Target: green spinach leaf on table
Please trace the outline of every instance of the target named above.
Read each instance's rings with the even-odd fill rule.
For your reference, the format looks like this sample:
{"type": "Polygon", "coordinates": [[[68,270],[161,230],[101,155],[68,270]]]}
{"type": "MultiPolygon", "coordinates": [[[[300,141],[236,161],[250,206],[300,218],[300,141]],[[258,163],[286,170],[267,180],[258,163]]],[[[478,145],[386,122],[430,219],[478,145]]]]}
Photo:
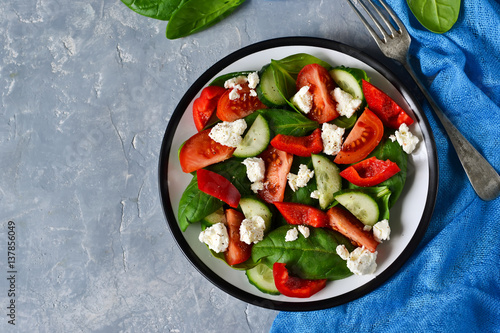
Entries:
{"type": "Polygon", "coordinates": [[[260,242],[254,245],[252,249],[252,260],[255,262],[261,262],[270,267],[276,262],[286,263],[288,268],[292,274],[305,279],[327,279],[332,280],[341,279],[353,275],[347,267],[346,262],[337,255],[336,250],[337,245],[344,244],[350,252],[354,248],[348,239],[334,231],[320,228],[310,228],[310,235],[307,239],[300,234],[297,240],[290,242],[286,242],[285,238],[287,231],[296,226],[286,225],[278,228],[272,231],[260,242]]]}
{"type": "Polygon", "coordinates": [[[451,29],[456,22],[460,11],[461,0],[407,0],[409,8],[417,19],[424,27],[432,32],[439,33],[444,33],[451,29]]]}
{"type": "Polygon", "coordinates": [[[181,5],[172,15],[167,25],[166,36],[169,39],[175,39],[187,36],[203,29],[207,28],[220,21],[232,13],[241,4],[246,0],[188,0],[181,5]]]}
{"type": "Polygon", "coordinates": [[[175,10],[180,7],[185,0],[120,0],[132,10],[137,13],[144,16],[160,20],[168,21],[175,10]]]}

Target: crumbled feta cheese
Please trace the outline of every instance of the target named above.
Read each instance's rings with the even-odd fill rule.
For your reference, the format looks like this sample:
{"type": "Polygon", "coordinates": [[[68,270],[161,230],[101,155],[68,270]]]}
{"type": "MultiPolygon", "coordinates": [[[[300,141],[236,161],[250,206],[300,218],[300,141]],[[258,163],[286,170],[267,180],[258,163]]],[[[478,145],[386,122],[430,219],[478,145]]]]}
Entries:
{"type": "Polygon", "coordinates": [[[309,86],[304,86],[291,98],[291,102],[301,111],[305,113],[309,113],[312,108],[313,102],[313,96],[309,91],[309,86]]]}
{"type": "Polygon", "coordinates": [[[208,245],[210,249],[217,253],[223,252],[227,249],[229,242],[229,238],[228,233],[226,227],[223,223],[217,223],[206,229],[199,234],[199,241],[208,245]]]}
{"type": "Polygon", "coordinates": [[[223,122],[218,124],[212,128],[208,136],[215,141],[223,145],[231,147],[236,147],[240,144],[242,140],[242,136],[247,127],[245,120],[239,119],[233,122],[223,122]]]}
{"type": "Polygon", "coordinates": [[[346,245],[341,244],[336,247],[336,253],[344,260],[348,260],[349,256],[349,252],[345,246],[346,245]]]}
{"type": "Polygon", "coordinates": [[[260,216],[257,215],[250,218],[243,220],[240,226],[240,241],[241,241],[247,244],[258,243],[263,239],[264,235],[264,231],[266,227],[264,219],[260,216]]]}
{"type": "Polygon", "coordinates": [[[308,238],[310,235],[310,231],[308,227],[303,225],[299,225],[298,227],[298,231],[305,237],[303,238],[308,238]]]}
{"type": "Polygon", "coordinates": [[[376,241],[380,243],[385,240],[389,240],[390,238],[390,234],[391,230],[387,219],[377,222],[373,227],[373,235],[376,241]]]}
{"type": "Polygon", "coordinates": [[[318,190],[314,190],[316,191],[311,192],[310,197],[314,199],[320,199],[320,191],[318,190]]]}
{"type": "Polygon", "coordinates": [[[250,89],[250,96],[253,97],[257,97],[258,96],[256,91],[252,89],[251,91],[250,89]]]}
{"type": "Polygon", "coordinates": [[[362,101],[353,97],[352,95],[344,91],[340,88],[336,86],[332,94],[337,103],[336,109],[341,116],[345,116],[349,119],[361,105],[362,101]]]}
{"type": "Polygon", "coordinates": [[[230,89],[237,88],[238,85],[240,90],[241,88],[241,84],[243,84],[247,82],[248,80],[246,76],[239,76],[232,78],[225,81],[224,86],[226,89],[230,89]]]}
{"type": "Polygon", "coordinates": [[[377,267],[376,260],[377,256],[377,252],[371,252],[363,247],[358,247],[350,253],[347,262],[347,266],[351,272],[357,275],[362,275],[373,274],[377,267]]]}
{"type": "Polygon", "coordinates": [[[253,157],[251,158],[247,158],[241,163],[246,166],[247,174],[248,179],[252,182],[251,187],[252,191],[255,193],[260,190],[264,190],[264,185],[262,181],[265,175],[265,164],[262,158],[253,157]]]}
{"type": "Polygon", "coordinates": [[[392,142],[395,142],[397,139],[395,135],[390,135],[389,138],[392,142]]]}
{"type": "Polygon", "coordinates": [[[252,72],[254,73],[250,73],[247,78],[248,84],[250,89],[255,89],[259,83],[260,81],[259,77],[257,72],[252,72]]]}
{"type": "Polygon", "coordinates": [[[342,147],[343,140],[343,136],[345,129],[337,126],[333,124],[325,123],[322,126],[321,136],[324,148],[323,147],[323,152],[328,155],[335,155],[339,153],[342,147]]]}
{"type": "Polygon", "coordinates": [[[296,240],[297,238],[298,240],[298,231],[295,227],[287,231],[285,238],[286,243],[287,242],[291,242],[296,240]]]}
{"type": "Polygon", "coordinates": [[[363,228],[364,231],[371,231],[372,230],[372,226],[369,225],[365,225],[363,228]]]}
{"type": "Polygon", "coordinates": [[[299,188],[306,186],[309,181],[314,175],[314,171],[308,169],[306,165],[302,164],[299,167],[299,171],[297,175],[290,173],[287,176],[288,181],[289,185],[294,192],[299,188]]]}
{"type": "Polygon", "coordinates": [[[229,99],[232,100],[236,100],[240,98],[240,94],[238,93],[238,89],[236,88],[234,88],[230,91],[229,95],[229,99]]]}
{"type": "Polygon", "coordinates": [[[410,132],[408,127],[404,122],[395,133],[396,138],[398,142],[403,149],[407,154],[411,154],[419,141],[419,139],[410,132]]]}

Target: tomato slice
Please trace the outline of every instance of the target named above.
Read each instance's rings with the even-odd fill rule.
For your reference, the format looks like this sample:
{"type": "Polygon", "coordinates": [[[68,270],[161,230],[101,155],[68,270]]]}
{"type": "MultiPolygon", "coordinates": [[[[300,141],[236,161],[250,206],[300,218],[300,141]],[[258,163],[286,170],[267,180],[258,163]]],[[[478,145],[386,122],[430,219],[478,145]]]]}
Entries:
{"type": "Polygon", "coordinates": [[[235,265],[244,262],[250,258],[251,254],[252,245],[246,244],[240,240],[240,226],[245,217],[242,213],[233,209],[227,209],[225,212],[227,223],[229,239],[228,249],[224,253],[226,262],[230,265],[235,265]]]}
{"type": "Polygon", "coordinates": [[[197,172],[197,181],[199,190],[210,195],[215,197],[223,201],[233,208],[237,208],[241,197],[241,195],[236,187],[228,180],[224,177],[214,172],[207,170],[203,169],[199,169],[197,172]]]}
{"type": "Polygon", "coordinates": [[[384,131],[383,123],[381,121],[372,111],[367,108],[359,118],[343,144],[341,151],[339,152],[334,160],[335,163],[340,164],[349,164],[358,162],[368,156],[379,143],[381,141],[384,131]]]}
{"type": "Polygon", "coordinates": [[[414,121],[395,101],[382,91],[365,80],[362,80],[362,89],[369,108],[380,118],[385,126],[395,129],[399,129],[400,125],[404,123],[410,126],[414,121]]]}
{"type": "Polygon", "coordinates": [[[194,100],[193,105],[193,119],[196,127],[198,131],[201,131],[207,124],[210,119],[214,113],[216,109],[218,101],[222,95],[226,92],[225,88],[217,86],[208,86],[203,89],[201,93],[200,97],[194,100]]]}
{"type": "Polygon", "coordinates": [[[380,160],[374,156],[351,166],[340,172],[340,175],[356,186],[367,187],[374,186],[390,178],[400,171],[400,169],[397,164],[389,160],[384,161],[380,160]]]}
{"type": "Polygon", "coordinates": [[[264,186],[263,190],[258,191],[259,196],[265,201],[269,203],[279,202],[283,201],[285,191],[287,183],[287,176],[290,171],[293,159],[293,155],[289,153],[279,150],[271,146],[269,146],[264,152],[259,155],[263,160],[265,164],[264,186]]]}
{"type": "Polygon", "coordinates": [[[182,169],[185,173],[189,173],[205,167],[225,160],[231,157],[236,148],[232,147],[228,147],[220,144],[211,139],[209,136],[210,129],[207,129],[195,134],[184,143],[180,150],[179,155],[180,164],[182,169]]]}
{"type": "Polygon", "coordinates": [[[217,109],[216,114],[219,119],[224,121],[231,122],[244,117],[250,114],[259,109],[268,108],[257,98],[259,97],[250,95],[251,90],[248,86],[248,82],[243,84],[241,84],[242,90],[237,90],[240,97],[233,100],[230,99],[230,94],[232,89],[227,90],[220,98],[217,105],[217,109]]]}
{"type": "Polygon", "coordinates": [[[285,219],[289,224],[296,225],[308,225],[314,227],[327,227],[329,224],[328,216],[321,210],[311,206],[305,204],[288,202],[274,202],[274,204],[285,219]]]}
{"type": "Polygon", "coordinates": [[[308,136],[298,137],[295,136],[278,134],[270,142],[272,146],[280,150],[299,156],[306,157],[310,157],[312,153],[315,154],[320,153],[323,149],[323,144],[321,136],[321,129],[317,128],[319,129],[314,130],[313,133],[308,136]]]}
{"type": "Polygon", "coordinates": [[[371,252],[375,252],[379,243],[374,238],[371,232],[363,230],[364,224],[357,219],[354,215],[344,208],[337,205],[331,208],[327,211],[330,227],[350,239],[355,246],[363,246],[371,252]]]}
{"type": "Polygon", "coordinates": [[[298,74],[296,83],[297,91],[305,86],[309,86],[309,91],[313,96],[313,105],[311,110],[307,115],[307,117],[320,123],[324,123],[332,120],[340,116],[336,109],[336,102],[331,95],[331,93],[337,85],[335,83],[326,69],[320,65],[316,64],[310,64],[303,67],[299,74],[298,74]]]}
{"type": "Polygon", "coordinates": [[[279,292],[284,295],[290,297],[307,298],[313,295],[325,287],[327,280],[323,279],[315,280],[303,279],[296,277],[290,276],[285,264],[277,262],[273,264],[273,276],[275,283],[275,285],[279,292]]]}

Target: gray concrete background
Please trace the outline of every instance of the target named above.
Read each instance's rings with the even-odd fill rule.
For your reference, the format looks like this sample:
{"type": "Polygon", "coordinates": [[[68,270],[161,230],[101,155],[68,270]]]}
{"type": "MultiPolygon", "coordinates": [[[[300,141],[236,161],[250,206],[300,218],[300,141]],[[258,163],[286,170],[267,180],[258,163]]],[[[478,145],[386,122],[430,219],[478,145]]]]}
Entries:
{"type": "Polygon", "coordinates": [[[267,332],[277,312],[249,305],[224,293],[200,275],[184,257],[168,230],[160,204],[157,181],[157,164],[162,137],[173,110],[188,87],[210,66],[228,54],[244,46],[267,39],[286,36],[311,36],[333,39],[361,49],[382,60],[380,53],[345,1],[248,0],[229,17],[210,29],[182,39],[170,41],[165,38],[166,23],[137,15],[119,1],[3,0],[0,15],[0,169],[0,309],[0,332],[267,332]],[[15,221],[16,327],[7,324],[8,288],[7,257],[8,221],[15,221]]]}

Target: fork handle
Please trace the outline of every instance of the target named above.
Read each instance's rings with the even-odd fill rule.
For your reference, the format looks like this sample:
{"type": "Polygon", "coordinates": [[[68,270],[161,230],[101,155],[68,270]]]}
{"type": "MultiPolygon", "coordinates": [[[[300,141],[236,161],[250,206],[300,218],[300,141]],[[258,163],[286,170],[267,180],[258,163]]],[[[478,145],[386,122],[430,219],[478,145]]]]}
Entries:
{"type": "Polygon", "coordinates": [[[492,200],[500,195],[500,176],[487,160],[481,155],[450,121],[437,104],[424,86],[419,80],[409,63],[407,61],[402,64],[410,74],[430,104],[435,113],[438,117],[447,133],[450,140],[455,149],[459,159],[474,189],[480,198],[485,201],[492,200]]]}

